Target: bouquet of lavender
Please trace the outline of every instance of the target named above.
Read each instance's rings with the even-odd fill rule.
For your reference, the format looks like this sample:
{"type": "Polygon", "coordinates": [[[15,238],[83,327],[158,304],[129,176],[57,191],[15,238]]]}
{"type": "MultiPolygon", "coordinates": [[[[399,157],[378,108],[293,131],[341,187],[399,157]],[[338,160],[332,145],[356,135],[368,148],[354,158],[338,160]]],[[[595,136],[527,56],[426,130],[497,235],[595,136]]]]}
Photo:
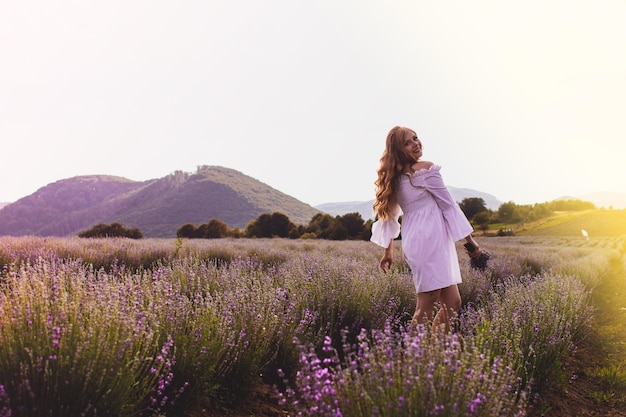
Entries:
{"type": "Polygon", "coordinates": [[[471,243],[469,242],[464,244],[464,246],[470,258],[470,264],[472,268],[477,269],[482,271],[486,269],[489,260],[491,256],[487,251],[481,250],[471,243]]]}

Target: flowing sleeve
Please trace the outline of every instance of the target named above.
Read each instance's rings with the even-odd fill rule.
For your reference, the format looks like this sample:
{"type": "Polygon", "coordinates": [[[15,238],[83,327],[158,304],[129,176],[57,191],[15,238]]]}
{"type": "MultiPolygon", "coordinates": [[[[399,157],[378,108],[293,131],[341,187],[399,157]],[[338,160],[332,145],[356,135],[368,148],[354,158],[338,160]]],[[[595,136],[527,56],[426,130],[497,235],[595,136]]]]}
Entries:
{"type": "Polygon", "coordinates": [[[392,240],[397,238],[399,236],[401,227],[399,221],[401,213],[400,207],[396,206],[393,211],[393,214],[391,218],[383,220],[380,219],[374,222],[372,226],[372,235],[370,239],[373,242],[382,247],[387,248],[392,240]]]}
{"type": "Polygon", "coordinates": [[[457,203],[455,202],[444,183],[441,175],[439,171],[440,167],[436,166],[429,173],[425,178],[425,184],[426,188],[434,197],[442,213],[450,235],[456,241],[460,240],[473,232],[473,228],[462,211],[457,203]]]}

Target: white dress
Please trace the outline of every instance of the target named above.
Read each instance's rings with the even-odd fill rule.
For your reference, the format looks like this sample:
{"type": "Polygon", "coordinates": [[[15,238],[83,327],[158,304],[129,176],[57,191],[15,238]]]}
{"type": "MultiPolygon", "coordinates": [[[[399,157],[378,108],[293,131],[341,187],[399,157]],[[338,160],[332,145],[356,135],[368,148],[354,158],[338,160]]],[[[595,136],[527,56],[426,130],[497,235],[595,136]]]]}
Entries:
{"type": "Polygon", "coordinates": [[[411,270],[417,292],[425,292],[443,288],[462,282],[455,242],[472,233],[473,228],[458,205],[453,199],[445,185],[440,173],[441,166],[433,165],[428,169],[421,169],[412,174],[402,175],[399,180],[397,200],[399,205],[393,209],[394,217],[386,220],[378,220],[373,224],[371,241],[386,248],[392,239],[398,238],[400,231],[399,216],[403,213],[402,228],[402,247],[404,256],[411,270]]]}

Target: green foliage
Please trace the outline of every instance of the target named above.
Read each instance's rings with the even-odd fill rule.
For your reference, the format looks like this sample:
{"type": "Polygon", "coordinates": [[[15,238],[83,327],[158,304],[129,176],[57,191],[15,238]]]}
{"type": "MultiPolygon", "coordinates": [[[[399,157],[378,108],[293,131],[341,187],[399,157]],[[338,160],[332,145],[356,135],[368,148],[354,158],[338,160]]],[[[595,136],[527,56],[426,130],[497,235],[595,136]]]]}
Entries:
{"type": "Polygon", "coordinates": [[[309,223],[305,228],[305,233],[309,233],[314,234],[317,238],[324,239],[330,239],[331,235],[332,226],[334,225],[334,219],[331,215],[324,213],[318,213],[313,217],[309,223]]]}
{"type": "Polygon", "coordinates": [[[547,204],[551,210],[556,211],[576,211],[591,210],[596,208],[594,204],[590,202],[585,201],[578,199],[562,199],[558,200],[555,200],[547,204]]]}
{"type": "Polygon", "coordinates": [[[626,364],[611,364],[610,366],[600,367],[594,370],[593,375],[598,378],[610,389],[623,391],[626,390],[626,364]]]}
{"type": "Polygon", "coordinates": [[[213,239],[231,237],[241,237],[241,233],[239,229],[230,229],[227,224],[217,219],[211,219],[208,223],[204,223],[197,227],[190,223],[184,224],[183,226],[179,227],[176,234],[177,238],[204,239],[213,239]]]}
{"type": "Polygon", "coordinates": [[[297,237],[297,230],[296,225],[292,223],[286,215],[278,212],[271,213],[273,214],[266,213],[261,215],[255,220],[250,222],[246,227],[244,233],[245,237],[269,238],[276,237],[280,237],[284,238],[289,237],[297,237]]]}
{"type": "Polygon", "coordinates": [[[310,239],[345,240],[369,240],[372,221],[370,221],[366,224],[359,213],[348,213],[342,216],[333,217],[329,214],[321,213],[315,214],[307,226],[295,226],[285,214],[275,212],[271,214],[267,213],[263,214],[258,218],[247,225],[244,234],[247,237],[282,237],[310,239]]]}
{"type": "Polygon", "coordinates": [[[134,239],[142,239],[143,235],[138,228],[127,228],[119,223],[114,223],[110,224],[98,224],[87,230],[81,232],[77,235],[82,238],[101,238],[124,237],[134,239]]]}
{"type": "Polygon", "coordinates": [[[232,236],[234,235],[234,231],[229,228],[227,224],[217,219],[211,219],[207,225],[205,236],[207,238],[220,238],[232,236]]]}
{"type": "Polygon", "coordinates": [[[510,201],[500,205],[497,212],[499,220],[503,222],[510,223],[515,223],[521,220],[520,216],[516,214],[518,206],[514,202],[510,201]]]}
{"type": "Polygon", "coordinates": [[[517,223],[530,222],[548,218],[558,211],[566,211],[571,212],[595,209],[593,203],[575,199],[564,200],[556,200],[549,202],[533,204],[534,205],[518,205],[511,201],[501,204],[497,211],[493,222],[498,222],[510,224],[517,223]]]}
{"type": "Polygon", "coordinates": [[[477,213],[472,217],[472,221],[477,224],[481,225],[485,225],[489,223],[491,216],[491,212],[489,211],[482,211],[478,213],[477,213]]]}
{"type": "Polygon", "coordinates": [[[626,210],[588,210],[579,212],[561,212],[536,225],[525,232],[526,234],[556,236],[576,236],[582,238],[581,233],[582,229],[587,230],[590,240],[597,237],[618,236],[626,234],[626,210]]]}
{"type": "Polygon", "coordinates": [[[623,363],[619,364],[612,364],[608,366],[599,367],[593,370],[592,375],[594,377],[599,381],[601,390],[590,393],[596,402],[620,406],[626,404],[626,368],[623,363]]]}
{"type": "Polygon", "coordinates": [[[191,223],[187,223],[178,228],[178,229],[176,233],[177,238],[196,238],[197,227],[193,224],[191,223]]]}
{"type": "Polygon", "coordinates": [[[319,239],[336,240],[369,240],[371,233],[371,227],[372,221],[364,222],[360,213],[355,212],[353,213],[348,213],[342,216],[337,216],[333,217],[325,213],[319,213],[315,215],[304,229],[302,234],[308,238],[314,236],[319,239]]]}
{"type": "Polygon", "coordinates": [[[337,221],[346,229],[346,235],[348,239],[355,240],[368,240],[370,236],[369,230],[367,229],[364,221],[360,213],[356,212],[351,213],[347,213],[342,216],[336,216],[337,221]]]}
{"type": "Polygon", "coordinates": [[[472,220],[476,214],[487,211],[488,210],[485,203],[484,199],[480,198],[472,197],[474,198],[465,198],[458,204],[468,219],[472,220]]]}

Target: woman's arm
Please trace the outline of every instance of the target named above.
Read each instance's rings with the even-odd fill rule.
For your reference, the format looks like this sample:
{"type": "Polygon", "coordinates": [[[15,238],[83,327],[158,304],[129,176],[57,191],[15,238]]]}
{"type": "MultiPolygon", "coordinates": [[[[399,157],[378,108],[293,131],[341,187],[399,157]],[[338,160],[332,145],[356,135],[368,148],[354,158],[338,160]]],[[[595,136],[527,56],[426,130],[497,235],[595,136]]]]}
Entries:
{"type": "Polygon", "coordinates": [[[448,230],[454,241],[469,238],[468,242],[473,241],[471,235],[473,228],[467,218],[453,198],[443,181],[438,166],[432,166],[428,173],[424,175],[424,183],[425,187],[431,194],[434,198],[445,219],[448,230]]]}
{"type": "Polygon", "coordinates": [[[477,243],[471,234],[465,237],[466,242],[473,246],[474,250],[470,251],[468,248],[468,254],[472,257],[477,257],[479,256],[481,252],[479,244],[477,243]]]}
{"type": "Polygon", "coordinates": [[[388,272],[389,268],[390,268],[393,261],[393,253],[394,247],[393,238],[389,243],[388,247],[385,250],[383,256],[380,261],[380,267],[385,273],[388,272]]]}
{"type": "Polygon", "coordinates": [[[479,247],[479,244],[475,241],[472,235],[472,234],[469,235],[465,237],[466,242],[470,243],[475,246],[478,250],[479,247]]]}
{"type": "Polygon", "coordinates": [[[401,227],[399,222],[399,218],[401,213],[400,207],[397,205],[392,208],[392,217],[388,219],[379,219],[374,222],[372,226],[372,235],[370,239],[373,242],[382,247],[388,248],[390,245],[389,241],[392,241],[399,236],[401,227]]]}

